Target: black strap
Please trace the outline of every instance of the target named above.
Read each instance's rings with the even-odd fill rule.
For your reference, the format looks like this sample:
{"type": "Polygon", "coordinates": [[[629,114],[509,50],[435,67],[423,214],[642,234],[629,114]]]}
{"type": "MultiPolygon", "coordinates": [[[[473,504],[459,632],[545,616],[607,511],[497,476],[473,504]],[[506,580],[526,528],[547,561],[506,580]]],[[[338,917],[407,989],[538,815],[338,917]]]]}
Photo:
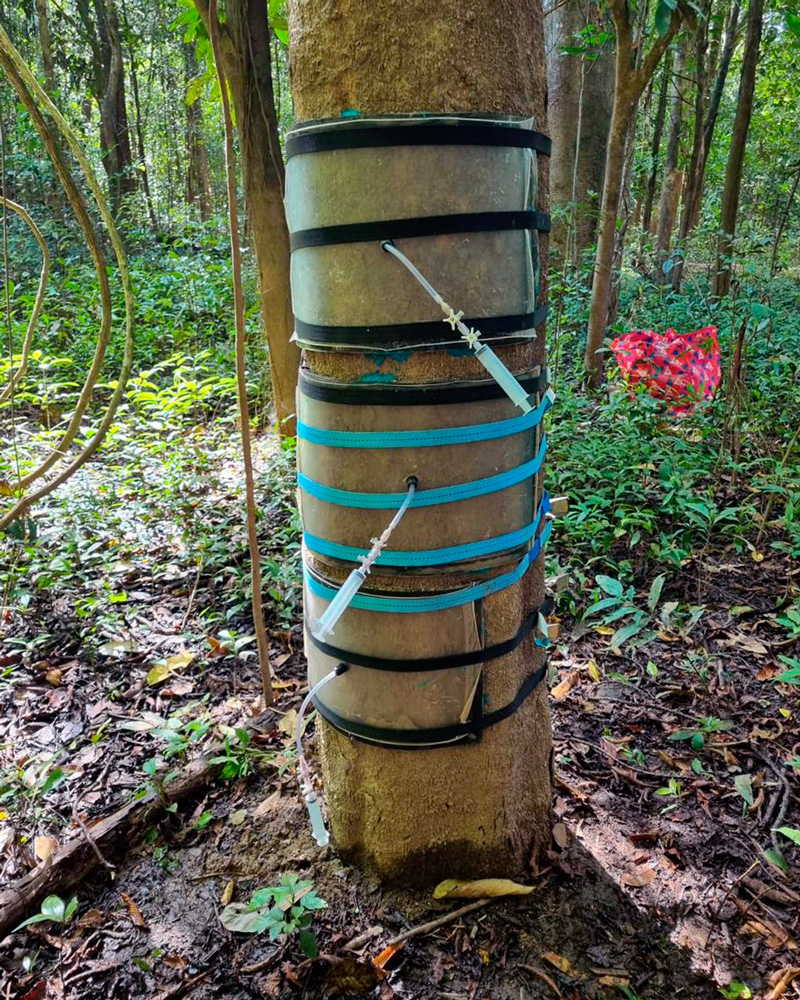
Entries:
{"type": "Polygon", "coordinates": [[[286,141],[286,160],[296,155],[342,149],[421,145],[480,145],[501,147],[530,148],[547,155],[551,153],[551,139],[542,133],[505,124],[493,125],[456,120],[451,123],[436,121],[409,124],[377,125],[353,123],[352,127],[339,124],[313,132],[290,133],[286,141]]]}
{"type": "MultiPolygon", "coordinates": [[[[418,343],[433,343],[452,344],[457,337],[442,321],[432,321],[366,326],[330,326],[308,323],[295,316],[295,330],[299,341],[319,344],[379,346],[391,343],[412,345],[418,343]]],[[[483,335],[506,335],[540,326],[547,318],[548,308],[545,303],[532,312],[507,316],[475,317],[464,319],[465,325],[478,328],[483,335]]]]}
{"type": "Polygon", "coordinates": [[[545,232],[550,231],[550,216],[538,211],[524,211],[485,212],[430,216],[334,225],[296,231],[290,237],[291,250],[337,244],[392,240],[450,234],[533,229],[545,232]]]}
{"type": "Polygon", "coordinates": [[[389,744],[398,749],[432,749],[429,744],[444,743],[449,746],[457,742],[473,741],[485,729],[500,723],[514,714],[546,676],[549,662],[546,658],[544,663],[525,680],[514,699],[504,707],[486,715],[479,715],[464,723],[428,729],[393,729],[377,727],[347,719],[336,713],[319,701],[319,696],[314,698],[315,705],[321,716],[337,729],[349,735],[368,742],[383,745],[389,744]]]}
{"type": "MultiPolygon", "coordinates": [[[[394,406],[454,404],[501,398],[505,397],[505,391],[494,381],[462,385],[433,384],[429,387],[404,385],[400,383],[374,385],[322,382],[312,379],[301,369],[299,377],[299,387],[304,396],[320,401],[344,405],[394,406]]],[[[547,375],[544,373],[532,378],[519,378],[520,383],[530,395],[542,394],[548,386],[547,375]]]]}
{"type": "Polygon", "coordinates": [[[543,604],[528,615],[518,632],[512,638],[480,650],[436,657],[415,659],[387,659],[353,652],[336,647],[322,641],[306,629],[306,635],[316,647],[324,654],[348,664],[384,671],[401,672],[436,671],[482,664],[507,655],[517,649],[534,627],[540,613],[547,617],[555,607],[553,597],[547,597],[543,604]]]}

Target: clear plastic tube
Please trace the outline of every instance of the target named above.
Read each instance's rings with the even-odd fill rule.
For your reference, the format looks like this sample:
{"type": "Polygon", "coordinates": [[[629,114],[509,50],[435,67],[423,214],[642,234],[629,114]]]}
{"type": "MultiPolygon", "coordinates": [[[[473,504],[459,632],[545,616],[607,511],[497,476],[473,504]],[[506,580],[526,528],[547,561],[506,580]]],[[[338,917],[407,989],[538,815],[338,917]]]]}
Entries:
{"type": "Polygon", "coordinates": [[[318,681],[309,691],[302,703],[297,718],[296,742],[298,765],[298,773],[302,792],[309,815],[313,837],[320,848],[326,847],[331,839],[323,817],[321,807],[314,789],[310,770],[303,748],[303,723],[306,712],[320,689],[347,670],[347,665],[342,663],[318,681]]]}
{"type": "Polygon", "coordinates": [[[409,477],[407,496],[390,523],[379,538],[372,539],[372,546],[367,555],[360,558],[361,566],[351,572],[312,630],[312,635],[321,641],[333,634],[335,627],[356,594],[365,581],[373,565],[386,545],[392,533],[412,502],[418,483],[417,477],[409,477]]]}
{"type": "Polygon", "coordinates": [[[480,341],[480,331],[468,328],[462,319],[463,313],[455,311],[443,298],[413,263],[390,241],[384,241],[381,248],[400,261],[442,310],[445,314],[445,322],[449,322],[454,330],[458,330],[465,342],[473,349],[475,356],[512,401],[525,413],[532,411],[535,405],[530,396],[512,373],[490,347],[480,341]]]}

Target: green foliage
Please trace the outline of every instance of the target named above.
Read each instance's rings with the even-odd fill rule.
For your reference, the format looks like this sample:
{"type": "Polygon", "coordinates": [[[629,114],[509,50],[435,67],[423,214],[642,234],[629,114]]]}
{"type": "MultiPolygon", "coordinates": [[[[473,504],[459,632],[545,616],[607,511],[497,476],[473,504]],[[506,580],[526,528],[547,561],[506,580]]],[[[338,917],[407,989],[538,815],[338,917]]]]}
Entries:
{"type": "Polygon", "coordinates": [[[229,931],[247,934],[257,934],[268,932],[270,940],[287,940],[297,935],[300,948],[306,956],[313,959],[319,954],[315,936],[309,929],[315,911],[325,908],[327,904],[312,892],[313,882],[303,881],[291,873],[283,876],[278,885],[257,891],[247,904],[232,903],[225,907],[220,916],[222,925],[229,931]]]}
{"type": "Polygon", "coordinates": [[[28,918],[16,927],[15,932],[27,926],[44,922],[49,922],[64,926],[70,923],[78,908],[78,900],[76,896],[66,901],[57,895],[49,895],[42,902],[40,912],[28,918]]]}

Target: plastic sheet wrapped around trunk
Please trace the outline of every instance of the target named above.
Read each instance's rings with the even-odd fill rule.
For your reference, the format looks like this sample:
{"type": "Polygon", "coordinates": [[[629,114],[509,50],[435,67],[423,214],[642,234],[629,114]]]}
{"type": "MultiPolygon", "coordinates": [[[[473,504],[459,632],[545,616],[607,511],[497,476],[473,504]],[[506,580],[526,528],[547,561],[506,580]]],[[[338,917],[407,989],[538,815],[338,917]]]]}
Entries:
{"type": "MultiPolygon", "coordinates": [[[[473,710],[482,670],[480,664],[443,670],[390,672],[352,665],[341,682],[327,685],[316,697],[320,705],[340,717],[339,727],[346,728],[348,721],[382,729],[418,730],[439,728],[466,721],[473,710]]],[[[435,657],[481,649],[480,630],[475,603],[440,611],[415,614],[390,614],[350,608],[336,628],[336,646],[359,653],[397,660],[435,657]]],[[[310,687],[342,661],[323,654],[306,635],[305,645],[310,687]]],[[[328,602],[306,586],[303,591],[306,621],[313,623],[323,612],[328,602]]]]}
{"type": "MultiPolygon", "coordinates": [[[[445,390],[442,402],[433,389],[431,401],[391,406],[392,396],[415,399],[406,387],[373,389],[369,395],[386,401],[384,406],[334,402],[338,394],[327,385],[322,399],[313,396],[314,381],[304,374],[298,392],[299,440],[298,445],[299,497],[306,542],[318,561],[342,565],[342,560],[326,548],[324,542],[365,552],[371,538],[379,536],[399,502],[367,507],[374,494],[403,494],[412,475],[418,482],[418,504],[413,503],[391,537],[391,553],[382,554],[372,572],[379,575],[412,569],[441,573],[463,569],[464,565],[487,565],[509,561],[511,554],[524,552],[531,542],[524,534],[534,520],[539,498],[535,468],[544,453],[542,425],[489,440],[421,447],[361,449],[327,446],[304,438],[304,425],[320,430],[372,433],[439,429],[492,424],[520,416],[518,409],[491,383],[476,383],[492,390],[491,398],[473,399],[475,384],[467,383],[445,390]],[[480,495],[424,506],[424,496],[432,490],[463,486],[480,495]],[[486,553],[428,557],[426,553],[485,542],[486,553]],[[337,503],[324,499],[326,486],[337,492],[337,503]],[[362,506],[348,506],[349,496],[358,496],[362,506]],[[493,488],[506,475],[512,485],[493,488]],[[453,401],[461,392],[465,401],[453,401]],[[507,543],[498,540],[510,536],[507,543]]],[[[543,397],[544,380],[537,369],[527,374],[539,400],[543,397]]],[[[344,399],[358,394],[353,389],[344,399]]]]}
{"type": "MultiPolygon", "coordinates": [[[[537,169],[534,149],[504,145],[512,131],[533,130],[532,121],[496,116],[432,116],[420,115],[303,123],[294,128],[287,139],[286,214],[293,241],[302,233],[326,227],[482,213],[519,213],[535,209],[537,193],[537,169]],[[366,130],[377,129],[383,133],[382,145],[304,151],[303,140],[336,133],[337,141],[358,143],[366,130]],[[392,131],[404,136],[410,128],[427,130],[434,139],[447,129],[448,143],[390,144],[392,131]],[[497,145],[458,143],[449,133],[466,135],[476,127],[497,136],[497,145]]],[[[296,247],[292,252],[291,281],[297,340],[304,346],[320,349],[388,351],[406,347],[435,347],[460,341],[459,335],[442,324],[439,310],[381,249],[380,238],[371,240],[296,247]]],[[[481,320],[504,318],[483,335],[485,340],[532,337],[540,268],[537,231],[529,228],[498,230],[487,224],[484,231],[452,232],[400,239],[396,241],[449,302],[480,328],[481,320]]]]}

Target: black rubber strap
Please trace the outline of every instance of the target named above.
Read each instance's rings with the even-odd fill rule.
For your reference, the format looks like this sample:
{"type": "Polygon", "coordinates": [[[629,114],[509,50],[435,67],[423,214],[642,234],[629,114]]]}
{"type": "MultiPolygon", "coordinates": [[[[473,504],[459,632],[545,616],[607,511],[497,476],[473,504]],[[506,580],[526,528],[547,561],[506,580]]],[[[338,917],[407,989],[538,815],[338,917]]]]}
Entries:
{"type": "MultiPolygon", "coordinates": [[[[449,385],[436,384],[430,387],[395,384],[366,385],[319,382],[311,379],[301,370],[299,377],[300,392],[310,399],[344,405],[394,406],[455,404],[502,398],[507,394],[495,381],[478,383],[474,385],[449,385]]],[[[548,386],[546,373],[532,378],[519,378],[520,383],[529,394],[542,394],[548,386]]]]}
{"type": "MultiPolygon", "coordinates": [[[[438,343],[453,344],[459,339],[442,321],[430,321],[411,323],[362,326],[330,326],[308,323],[295,316],[295,331],[299,341],[320,344],[347,345],[356,343],[360,346],[384,345],[388,342],[396,342],[409,345],[438,343]]],[[[548,308],[545,303],[532,312],[507,316],[473,317],[463,319],[467,326],[478,328],[483,336],[508,335],[540,326],[547,318],[548,308]]]]}
{"type": "Polygon", "coordinates": [[[540,613],[546,616],[550,614],[554,607],[553,597],[548,597],[540,607],[534,609],[526,618],[518,632],[512,638],[480,650],[437,657],[416,659],[387,659],[348,651],[323,642],[306,630],[307,637],[322,653],[348,664],[373,669],[392,672],[424,672],[466,667],[472,665],[482,664],[509,654],[518,648],[535,626],[540,613]]]}
{"type": "Polygon", "coordinates": [[[488,714],[480,715],[464,723],[428,729],[395,729],[376,727],[346,719],[321,703],[317,695],[313,701],[321,716],[337,729],[349,735],[368,742],[391,746],[396,749],[429,748],[429,744],[444,743],[449,746],[458,741],[472,741],[485,729],[504,721],[514,714],[546,676],[549,661],[545,660],[541,667],[527,678],[512,701],[502,708],[488,714]]]}
{"type": "Polygon", "coordinates": [[[519,230],[537,230],[545,232],[550,231],[550,216],[531,209],[527,211],[486,212],[431,216],[335,225],[296,231],[290,235],[291,250],[337,244],[392,240],[460,233],[519,230]]]}
{"type": "Polygon", "coordinates": [[[296,155],[343,149],[422,145],[476,145],[502,147],[530,148],[549,156],[551,152],[551,139],[542,133],[509,125],[491,125],[457,120],[450,123],[439,122],[387,125],[373,125],[353,123],[352,127],[338,125],[312,132],[290,133],[286,141],[286,160],[296,155]]]}

